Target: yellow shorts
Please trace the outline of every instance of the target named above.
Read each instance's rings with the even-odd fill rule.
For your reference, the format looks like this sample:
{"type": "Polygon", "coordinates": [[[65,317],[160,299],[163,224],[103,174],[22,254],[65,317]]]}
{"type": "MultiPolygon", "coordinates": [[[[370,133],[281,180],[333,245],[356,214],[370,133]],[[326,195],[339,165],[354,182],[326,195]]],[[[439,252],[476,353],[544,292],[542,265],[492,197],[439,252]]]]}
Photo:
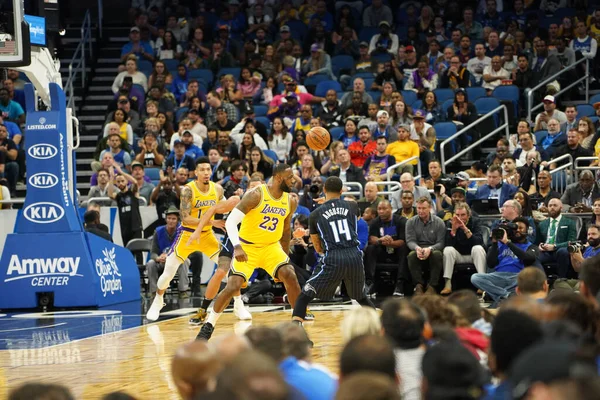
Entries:
{"type": "Polygon", "coordinates": [[[251,276],[256,268],[263,268],[275,281],[280,282],[276,277],[277,272],[280,267],[289,263],[289,257],[283,250],[279,242],[270,244],[266,245],[247,244],[241,243],[243,249],[246,253],[248,257],[248,262],[239,262],[233,257],[231,269],[231,274],[241,276],[247,281],[251,276]]]}
{"type": "Polygon", "coordinates": [[[171,250],[182,263],[186,260],[191,253],[198,251],[202,252],[203,254],[212,259],[216,258],[221,249],[221,244],[211,230],[203,231],[200,236],[200,243],[196,242],[189,245],[187,243],[194,230],[188,228],[180,227],[178,233],[171,250]]]}

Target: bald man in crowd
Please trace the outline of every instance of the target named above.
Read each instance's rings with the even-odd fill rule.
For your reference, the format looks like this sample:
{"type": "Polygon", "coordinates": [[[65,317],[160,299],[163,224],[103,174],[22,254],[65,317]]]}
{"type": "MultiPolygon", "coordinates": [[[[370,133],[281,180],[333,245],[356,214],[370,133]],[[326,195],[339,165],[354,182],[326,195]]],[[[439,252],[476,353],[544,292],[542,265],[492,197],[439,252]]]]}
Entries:
{"type": "Polygon", "coordinates": [[[214,347],[210,345],[205,341],[197,341],[199,340],[181,345],[175,353],[172,362],[172,377],[174,382],[181,397],[186,400],[190,400],[195,398],[200,394],[214,391],[217,384],[217,377],[223,366],[221,359],[214,347]]]}

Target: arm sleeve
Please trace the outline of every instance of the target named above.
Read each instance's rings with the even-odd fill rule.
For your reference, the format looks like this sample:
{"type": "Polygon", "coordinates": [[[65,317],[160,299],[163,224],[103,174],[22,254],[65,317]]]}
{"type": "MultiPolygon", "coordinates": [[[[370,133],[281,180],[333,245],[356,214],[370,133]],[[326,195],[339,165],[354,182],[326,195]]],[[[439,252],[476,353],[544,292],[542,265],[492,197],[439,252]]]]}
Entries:
{"type": "Polygon", "coordinates": [[[226,230],[230,240],[233,246],[236,246],[240,244],[238,226],[241,222],[245,214],[237,208],[235,208],[230,212],[226,222],[226,230]]]}

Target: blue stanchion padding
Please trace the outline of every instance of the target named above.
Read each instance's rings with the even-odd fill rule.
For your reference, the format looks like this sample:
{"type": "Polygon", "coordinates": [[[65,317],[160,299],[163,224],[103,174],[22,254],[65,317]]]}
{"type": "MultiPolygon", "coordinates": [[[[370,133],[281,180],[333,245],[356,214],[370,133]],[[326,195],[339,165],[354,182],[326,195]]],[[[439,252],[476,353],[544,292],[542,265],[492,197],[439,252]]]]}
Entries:
{"type": "Polygon", "coordinates": [[[98,307],[140,299],[139,272],[132,254],[127,250],[89,233],[74,232],[70,233],[17,234],[8,235],[5,245],[11,252],[4,252],[0,264],[0,281],[2,285],[2,294],[0,300],[0,309],[33,308],[38,306],[37,293],[46,293],[53,292],[55,307],[98,307]]]}
{"type": "Polygon", "coordinates": [[[50,84],[50,92],[53,110],[41,112],[35,111],[29,107],[34,98],[33,86],[29,83],[25,87],[26,100],[29,108],[33,110],[27,113],[26,122],[26,132],[27,140],[25,146],[27,169],[27,190],[25,202],[23,206],[23,217],[17,222],[16,233],[37,233],[82,232],[82,226],[69,192],[68,171],[69,159],[72,155],[68,149],[67,138],[65,100],[64,92],[55,84],[50,84]]]}

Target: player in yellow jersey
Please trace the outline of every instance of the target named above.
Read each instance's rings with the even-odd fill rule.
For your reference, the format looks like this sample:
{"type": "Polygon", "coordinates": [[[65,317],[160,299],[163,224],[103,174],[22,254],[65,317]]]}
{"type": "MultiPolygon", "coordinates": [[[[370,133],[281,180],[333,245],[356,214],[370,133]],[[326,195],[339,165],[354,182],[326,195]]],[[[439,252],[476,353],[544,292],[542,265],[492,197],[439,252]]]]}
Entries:
{"type": "MultiPolygon", "coordinates": [[[[158,319],[161,310],[164,305],[163,298],[165,292],[178,269],[180,264],[184,262],[190,254],[197,251],[201,252],[217,263],[221,246],[219,241],[212,232],[212,226],[224,227],[224,220],[216,221],[211,217],[210,222],[203,227],[199,240],[199,244],[189,245],[189,239],[199,223],[202,213],[214,206],[221,205],[220,212],[228,212],[234,208],[240,199],[223,200],[223,188],[209,180],[213,170],[207,157],[197,159],[195,173],[196,179],[182,187],[180,195],[180,211],[181,225],[178,229],[178,233],[165,262],[165,268],[157,283],[157,291],[153,302],[147,313],[146,318],[152,321],[158,319]]],[[[225,275],[216,273],[210,280],[217,280],[217,291],[219,283],[225,275]]],[[[249,311],[244,308],[239,292],[236,301],[249,316],[249,311]]]]}
{"type": "Polygon", "coordinates": [[[256,268],[262,268],[277,281],[282,281],[286,289],[290,304],[295,304],[300,291],[296,275],[288,257],[291,237],[291,218],[297,207],[297,201],[288,196],[295,179],[291,167],[285,164],[280,164],[274,167],[272,182],[268,185],[262,185],[247,193],[236,208],[234,208],[227,218],[226,227],[229,238],[234,247],[234,260],[231,267],[231,272],[225,289],[216,297],[213,308],[196,338],[209,340],[218,319],[233,297],[250,277],[256,268]],[[238,232],[238,226],[241,222],[241,227],[238,232]]]}

